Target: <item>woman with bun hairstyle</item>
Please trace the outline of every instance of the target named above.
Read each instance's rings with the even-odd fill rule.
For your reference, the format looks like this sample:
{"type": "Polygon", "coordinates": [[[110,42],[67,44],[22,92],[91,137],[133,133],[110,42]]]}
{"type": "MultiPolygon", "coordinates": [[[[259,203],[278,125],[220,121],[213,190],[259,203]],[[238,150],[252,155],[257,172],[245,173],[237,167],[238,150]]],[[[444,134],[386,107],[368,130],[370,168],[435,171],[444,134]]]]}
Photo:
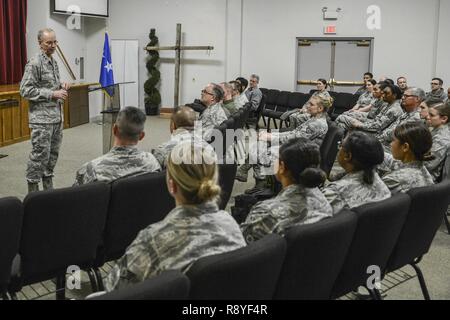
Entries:
{"type": "Polygon", "coordinates": [[[170,193],[176,202],[176,208],[169,213],[164,220],[148,227],[141,232],[109,274],[106,280],[106,290],[111,291],[127,285],[144,281],[167,270],[178,270],[185,273],[195,261],[203,257],[236,250],[247,245],[238,225],[229,213],[219,210],[217,200],[221,190],[217,183],[218,170],[215,157],[200,146],[188,142],[176,146],[169,157],[167,167],[167,186],[170,193]]]}
{"type": "Polygon", "coordinates": [[[376,167],[383,162],[384,156],[383,148],[380,142],[374,137],[365,133],[356,131],[349,134],[342,144],[338,154],[338,161],[347,174],[342,179],[330,183],[322,190],[325,196],[333,208],[333,213],[337,214],[343,209],[351,209],[368,203],[381,201],[390,197],[391,193],[387,187],[376,172],[376,167]]]}
{"type": "Polygon", "coordinates": [[[431,150],[433,142],[431,134],[427,126],[420,122],[403,123],[397,127],[394,132],[394,139],[391,145],[392,157],[402,163],[396,169],[382,178],[393,194],[401,192],[406,192],[413,188],[425,187],[434,184],[432,177],[424,165],[424,161],[429,161],[433,159],[431,155],[431,150]]]}
{"type": "Polygon", "coordinates": [[[441,104],[435,105],[429,108],[427,119],[428,120],[428,124],[432,129],[431,133],[433,141],[433,145],[431,151],[431,153],[434,159],[425,163],[426,167],[437,183],[440,180],[442,173],[443,166],[447,156],[447,151],[450,146],[450,129],[448,124],[450,117],[450,101],[446,104],[441,104]]]}
{"type": "Polygon", "coordinates": [[[310,224],[332,216],[332,210],[323,195],[318,188],[326,179],[325,173],[319,168],[320,160],[320,156],[319,147],[314,143],[304,138],[297,138],[288,141],[281,146],[278,162],[278,169],[276,175],[277,180],[282,184],[283,189],[277,197],[257,203],[252,209],[245,222],[240,226],[245,238],[248,243],[259,240],[268,234],[274,233],[284,235],[286,230],[296,225],[305,224],[310,224]]]}

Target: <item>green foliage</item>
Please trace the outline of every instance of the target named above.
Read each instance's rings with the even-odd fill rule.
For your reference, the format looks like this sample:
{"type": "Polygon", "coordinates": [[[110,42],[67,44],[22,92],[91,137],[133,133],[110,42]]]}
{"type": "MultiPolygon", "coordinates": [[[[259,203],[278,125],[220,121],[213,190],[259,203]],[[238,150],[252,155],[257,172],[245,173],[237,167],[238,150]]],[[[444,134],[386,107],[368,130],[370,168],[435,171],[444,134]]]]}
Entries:
{"type": "MultiPolygon", "coordinates": [[[[146,94],[145,103],[151,105],[159,107],[161,103],[161,96],[159,91],[157,87],[160,82],[161,74],[158,69],[159,66],[160,56],[158,51],[148,51],[149,57],[146,66],[149,76],[148,80],[144,83],[144,90],[146,94]]],[[[146,46],[154,47],[159,45],[159,40],[156,34],[155,29],[151,29],[149,37],[151,42],[146,46]]]]}

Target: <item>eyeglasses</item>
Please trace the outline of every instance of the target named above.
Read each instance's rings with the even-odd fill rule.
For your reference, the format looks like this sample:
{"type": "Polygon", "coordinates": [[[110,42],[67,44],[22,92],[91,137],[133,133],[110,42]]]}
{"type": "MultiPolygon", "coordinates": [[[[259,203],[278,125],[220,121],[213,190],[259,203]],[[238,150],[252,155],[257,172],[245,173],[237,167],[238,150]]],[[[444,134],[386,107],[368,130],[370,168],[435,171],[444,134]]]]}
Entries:
{"type": "Polygon", "coordinates": [[[418,96],[414,95],[403,94],[403,97],[406,98],[412,97],[416,97],[418,96]]]}
{"type": "Polygon", "coordinates": [[[51,41],[43,42],[44,45],[48,46],[52,46],[52,45],[56,46],[58,45],[58,41],[57,40],[55,41],[51,41]]]}
{"type": "Polygon", "coordinates": [[[205,90],[202,90],[201,93],[204,94],[208,94],[212,96],[214,96],[214,94],[209,92],[205,90]]]}

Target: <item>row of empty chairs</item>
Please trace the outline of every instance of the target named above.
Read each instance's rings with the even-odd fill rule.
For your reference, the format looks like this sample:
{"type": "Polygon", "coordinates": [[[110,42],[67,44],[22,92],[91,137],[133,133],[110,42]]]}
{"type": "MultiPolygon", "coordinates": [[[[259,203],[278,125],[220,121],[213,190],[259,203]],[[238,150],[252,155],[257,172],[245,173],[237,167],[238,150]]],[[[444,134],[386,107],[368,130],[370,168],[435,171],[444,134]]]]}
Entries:
{"type": "Polygon", "coordinates": [[[181,299],[186,298],[194,300],[267,300],[271,299],[294,300],[321,300],[336,299],[362,286],[368,289],[373,299],[381,299],[381,295],[376,286],[371,287],[367,280],[372,274],[368,267],[373,266],[379,268],[382,276],[410,264],[416,269],[425,299],[430,299],[423,275],[417,264],[428,251],[441,222],[442,213],[450,202],[450,182],[446,181],[438,185],[411,190],[408,194],[398,194],[387,200],[363,206],[350,211],[346,209],[335,217],[315,224],[295,227],[288,231],[285,238],[275,235],[270,235],[259,241],[239,250],[201,259],[194,263],[185,275],[172,273],[172,277],[164,274],[143,284],[103,296],[98,299],[181,299]],[[162,278],[168,278],[174,285],[161,286],[162,278]],[[148,295],[142,294],[145,287],[150,291],[148,295]],[[154,287],[161,288],[158,295],[154,287]],[[168,296],[167,292],[171,292],[174,296],[168,296]],[[150,282],[157,282],[154,286],[150,282]]]}
{"type": "MultiPolygon", "coordinates": [[[[311,97],[316,90],[312,90],[308,93],[294,92],[282,91],[274,89],[269,89],[261,88],[265,100],[261,109],[261,116],[265,124],[269,129],[272,119],[275,127],[278,128],[276,120],[280,120],[281,115],[288,111],[302,107],[311,97]]],[[[329,94],[333,97],[334,101],[333,105],[328,112],[332,120],[337,119],[337,116],[350,109],[356,104],[359,98],[359,95],[350,93],[329,91],[329,94]]],[[[280,121],[280,129],[283,125],[283,121],[280,121]]]]}

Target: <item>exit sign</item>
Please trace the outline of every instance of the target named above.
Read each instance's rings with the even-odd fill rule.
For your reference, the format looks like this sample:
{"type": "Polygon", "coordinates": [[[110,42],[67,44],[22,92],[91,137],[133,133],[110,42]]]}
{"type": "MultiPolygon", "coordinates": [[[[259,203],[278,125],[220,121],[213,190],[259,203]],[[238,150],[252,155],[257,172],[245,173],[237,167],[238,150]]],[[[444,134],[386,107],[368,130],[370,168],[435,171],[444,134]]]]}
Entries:
{"type": "Polygon", "coordinates": [[[324,34],[335,34],[337,33],[336,26],[334,25],[329,25],[324,28],[324,34]]]}

